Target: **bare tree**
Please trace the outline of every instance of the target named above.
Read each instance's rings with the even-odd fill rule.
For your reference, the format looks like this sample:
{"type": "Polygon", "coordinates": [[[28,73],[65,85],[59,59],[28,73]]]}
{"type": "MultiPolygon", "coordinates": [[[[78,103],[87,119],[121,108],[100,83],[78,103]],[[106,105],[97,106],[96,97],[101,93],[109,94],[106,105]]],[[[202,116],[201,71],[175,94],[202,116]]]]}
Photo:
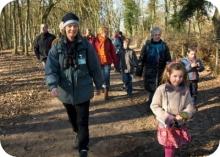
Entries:
{"type": "Polygon", "coordinates": [[[28,33],[29,23],[29,19],[30,15],[28,14],[30,14],[29,9],[30,11],[30,1],[28,0],[27,1],[26,15],[25,22],[25,54],[28,55],[29,55],[28,48],[29,43],[27,42],[29,42],[28,37],[28,33]]]}
{"type": "Polygon", "coordinates": [[[13,50],[13,54],[18,54],[18,51],[17,46],[18,48],[17,41],[17,32],[16,25],[17,27],[16,14],[16,8],[17,10],[16,2],[13,2],[13,8],[12,12],[13,18],[13,45],[14,49],[13,50]]]}
{"type": "Polygon", "coordinates": [[[157,17],[156,13],[157,7],[157,0],[150,0],[148,4],[148,7],[150,12],[151,24],[151,28],[152,28],[156,21],[156,17],[157,17]]]}
{"type": "Polygon", "coordinates": [[[19,47],[23,48],[21,49],[22,51],[22,55],[24,52],[24,37],[22,36],[24,36],[22,23],[21,8],[19,4],[19,1],[17,0],[15,1],[16,3],[18,13],[19,27],[19,47]]]}
{"type": "Polygon", "coordinates": [[[6,8],[7,7],[3,8],[2,13],[4,20],[4,24],[3,28],[4,30],[2,36],[3,34],[4,38],[3,44],[7,46],[5,46],[6,49],[10,47],[10,44],[8,38],[9,38],[8,35],[8,30],[9,30],[7,26],[7,21],[8,17],[6,12],[6,8]]]}
{"type": "Polygon", "coordinates": [[[49,14],[54,6],[60,1],[56,0],[58,1],[48,0],[50,1],[43,1],[43,5],[44,3],[43,7],[44,5],[45,9],[42,16],[42,21],[40,22],[44,23],[47,23],[47,19],[49,15],[49,14]]]}
{"type": "Polygon", "coordinates": [[[168,23],[169,11],[168,0],[164,0],[165,14],[165,35],[167,33],[168,23]]]}
{"type": "MultiPolygon", "coordinates": [[[[11,2],[10,4],[9,2],[9,7],[8,12],[9,16],[8,20],[9,18],[8,24],[9,28],[8,33],[11,32],[13,32],[13,5],[11,4],[14,2],[11,2]]],[[[9,36],[10,36],[9,39],[9,48],[12,48],[13,46],[13,33],[10,33],[9,36]]]]}
{"type": "Polygon", "coordinates": [[[220,41],[220,16],[219,12],[217,8],[215,8],[215,12],[213,17],[212,19],[214,27],[215,35],[217,43],[216,52],[216,56],[215,54],[216,59],[215,64],[215,71],[217,75],[219,72],[219,57],[220,41]]]}

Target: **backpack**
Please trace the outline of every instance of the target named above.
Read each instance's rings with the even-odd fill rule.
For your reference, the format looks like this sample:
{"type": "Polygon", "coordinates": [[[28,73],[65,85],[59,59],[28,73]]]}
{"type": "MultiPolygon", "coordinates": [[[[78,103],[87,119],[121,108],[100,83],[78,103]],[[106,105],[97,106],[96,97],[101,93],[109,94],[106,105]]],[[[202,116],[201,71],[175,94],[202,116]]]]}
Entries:
{"type": "MultiPolygon", "coordinates": [[[[147,55],[148,51],[149,52],[151,41],[149,40],[147,40],[144,45],[145,47],[143,57],[143,58],[144,59],[140,60],[140,57],[139,59],[138,63],[139,62],[135,72],[135,75],[141,77],[142,75],[144,66],[143,61],[142,60],[144,60],[146,60],[144,58],[147,58],[148,53],[147,55]]],[[[166,49],[166,44],[162,41],[161,43],[163,47],[163,51],[167,50],[166,49]]]]}

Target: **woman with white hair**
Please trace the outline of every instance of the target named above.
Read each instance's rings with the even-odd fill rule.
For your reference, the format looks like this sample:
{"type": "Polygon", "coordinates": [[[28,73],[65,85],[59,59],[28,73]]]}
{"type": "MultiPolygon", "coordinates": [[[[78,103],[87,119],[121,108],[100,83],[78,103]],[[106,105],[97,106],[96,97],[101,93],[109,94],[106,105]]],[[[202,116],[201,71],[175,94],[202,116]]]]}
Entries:
{"type": "Polygon", "coordinates": [[[154,93],[161,80],[161,77],[165,68],[166,64],[171,60],[169,49],[167,45],[161,38],[162,30],[158,27],[154,27],[151,31],[151,39],[146,41],[143,47],[142,48],[139,60],[139,64],[142,69],[143,69],[144,73],[144,84],[145,90],[149,92],[149,97],[147,103],[147,111],[150,111],[150,106],[152,99],[154,93]]]}

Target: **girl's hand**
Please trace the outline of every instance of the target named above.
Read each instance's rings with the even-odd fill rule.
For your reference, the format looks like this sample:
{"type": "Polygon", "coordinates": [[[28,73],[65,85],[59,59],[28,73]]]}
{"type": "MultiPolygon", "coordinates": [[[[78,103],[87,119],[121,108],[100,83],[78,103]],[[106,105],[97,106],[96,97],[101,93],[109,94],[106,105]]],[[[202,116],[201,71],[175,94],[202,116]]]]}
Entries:
{"type": "Polygon", "coordinates": [[[59,93],[57,88],[53,88],[51,91],[51,95],[55,97],[56,97],[60,94],[59,93]]]}
{"type": "Polygon", "coordinates": [[[173,125],[175,121],[174,122],[175,117],[173,115],[169,115],[165,121],[165,124],[169,126],[169,127],[173,126],[173,125]]]}
{"type": "Polygon", "coordinates": [[[182,118],[179,114],[175,116],[175,118],[178,122],[179,121],[183,120],[183,116],[182,118]]]}

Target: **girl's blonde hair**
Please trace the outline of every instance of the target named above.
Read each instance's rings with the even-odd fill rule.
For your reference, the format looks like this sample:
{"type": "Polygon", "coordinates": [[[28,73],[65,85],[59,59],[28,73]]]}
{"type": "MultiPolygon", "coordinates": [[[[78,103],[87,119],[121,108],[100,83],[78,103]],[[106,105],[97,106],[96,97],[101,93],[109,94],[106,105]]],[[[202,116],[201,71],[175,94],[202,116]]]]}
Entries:
{"type": "Polygon", "coordinates": [[[170,83],[170,79],[169,77],[171,74],[173,70],[179,70],[183,72],[183,83],[182,81],[181,85],[186,85],[187,81],[187,73],[183,64],[184,63],[178,62],[180,61],[176,62],[178,61],[174,61],[172,62],[171,62],[167,65],[165,69],[162,77],[162,81],[160,82],[165,83],[170,83]]]}

